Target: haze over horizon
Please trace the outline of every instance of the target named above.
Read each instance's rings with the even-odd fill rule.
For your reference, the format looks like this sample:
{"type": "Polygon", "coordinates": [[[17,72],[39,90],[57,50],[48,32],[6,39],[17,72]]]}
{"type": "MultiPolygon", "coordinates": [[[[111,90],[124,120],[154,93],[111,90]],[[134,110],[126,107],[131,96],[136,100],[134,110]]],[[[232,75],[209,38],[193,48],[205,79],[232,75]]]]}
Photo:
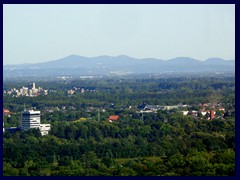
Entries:
{"type": "MultiPolygon", "coordinates": [[[[153,59],[160,60],[160,61],[164,60],[162,61],[167,61],[175,59],[183,58],[190,59],[194,59],[198,61],[205,61],[211,59],[221,59],[223,58],[215,57],[211,57],[203,60],[195,59],[197,58],[185,57],[174,57],[170,59],[161,59],[152,57],[138,58],[137,58],[130,56],[122,54],[122,55],[111,56],[107,55],[102,55],[90,57],[78,55],[79,54],[73,54],[57,59],[46,60],[39,62],[30,62],[24,63],[8,64],[4,64],[4,66],[18,65],[25,64],[31,64],[46,63],[54,61],[58,61],[62,59],[64,59],[68,57],[75,56],[87,58],[94,59],[100,57],[105,57],[103,56],[110,57],[119,57],[124,56],[138,60],[153,59]]],[[[231,60],[235,61],[235,59],[224,59],[222,60],[229,61],[233,61],[231,60]]]]}
{"type": "Polygon", "coordinates": [[[25,5],[23,4],[19,5],[3,4],[3,65],[45,62],[62,58],[74,54],[87,57],[95,57],[104,55],[111,56],[125,55],[139,59],[148,58],[153,58],[166,60],[178,57],[188,57],[200,60],[204,60],[215,57],[227,60],[235,60],[235,4],[214,4],[170,5],[166,4],[150,5],[138,5],[134,4],[128,5],[88,5],[84,4],[72,5],[68,4],[60,5],[25,5]]]}

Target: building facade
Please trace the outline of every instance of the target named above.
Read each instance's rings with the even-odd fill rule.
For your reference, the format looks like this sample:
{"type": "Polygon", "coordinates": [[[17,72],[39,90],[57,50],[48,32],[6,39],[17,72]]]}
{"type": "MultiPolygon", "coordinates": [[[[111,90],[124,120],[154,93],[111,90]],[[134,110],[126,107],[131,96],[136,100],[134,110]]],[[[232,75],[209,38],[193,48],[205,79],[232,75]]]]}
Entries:
{"type": "Polygon", "coordinates": [[[31,128],[39,128],[40,124],[40,111],[27,110],[29,111],[24,111],[22,114],[21,122],[21,126],[20,124],[22,130],[27,130],[31,128]]]}
{"type": "Polygon", "coordinates": [[[50,130],[50,124],[40,124],[40,128],[39,126],[42,136],[47,135],[50,130]]]}
{"type": "Polygon", "coordinates": [[[40,115],[41,115],[40,111],[28,110],[22,112],[21,122],[20,126],[21,130],[28,130],[32,128],[39,128],[41,132],[42,135],[47,135],[50,130],[50,124],[41,124],[41,120],[40,115]]]}

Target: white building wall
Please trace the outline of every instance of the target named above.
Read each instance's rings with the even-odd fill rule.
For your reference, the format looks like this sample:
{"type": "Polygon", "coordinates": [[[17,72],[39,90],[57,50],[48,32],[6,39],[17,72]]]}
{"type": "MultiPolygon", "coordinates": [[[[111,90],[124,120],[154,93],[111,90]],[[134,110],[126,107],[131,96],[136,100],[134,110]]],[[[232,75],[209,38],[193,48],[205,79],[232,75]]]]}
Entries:
{"type": "Polygon", "coordinates": [[[50,130],[51,129],[50,124],[40,124],[40,129],[42,136],[47,135],[50,130]]]}
{"type": "Polygon", "coordinates": [[[33,86],[32,89],[35,90],[36,89],[35,82],[33,82],[33,86]]]}
{"type": "Polygon", "coordinates": [[[26,130],[30,129],[31,128],[39,128],[40,124],[40,111],[36,111],[31,110],[27,111],[24,111],[22,114],[21,125],[21,129],[26,130]]]}
{"type": "Polygon", "coordinates": [[[187,115],[189,111],[182,111],[183,115],[186,116],[187,115]]]}
{"type": "Polygon", "coordinates": [[[22,90],[22,94],[24,95],[28,95],[28,87],[23,87],[22,90]]]}
{"type": "Polygon", "coordinates": [[[47,135],[50,130],[51,129],[50,124],[41,124],[40,113],[40,111],[28,110],[29,111],[24,111],[22,114],[21,125],[21,129],[24,130],[29,130],[31,128],[39,128],[41,132],[42,136],[45,135],[47,135]]]}

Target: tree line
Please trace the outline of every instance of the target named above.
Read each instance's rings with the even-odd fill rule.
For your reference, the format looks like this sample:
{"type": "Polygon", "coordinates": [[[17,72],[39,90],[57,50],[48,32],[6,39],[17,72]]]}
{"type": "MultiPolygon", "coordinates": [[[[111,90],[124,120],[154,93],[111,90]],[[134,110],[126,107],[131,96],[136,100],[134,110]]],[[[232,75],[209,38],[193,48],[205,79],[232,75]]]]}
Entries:
{"type": "Polygon", "coordinates": [[[168,123],[158,119],[157,121],[148,118],[145,122],[138,119],[133,119],[128,122],[124,120],[112,123],[105,121],[90,120],[77,122],[57,122],[53,123],[50,135],[42,137],[38,129],[31,129],[28,131],[20,131],[12,134],[7,131],[4,135],[4,175],[111,175],[158,175],[162,176],[175,175],[234,175],[235,163],[235,126],[234,121],[228,121],[216,120],[212,121],[204,120],[194,120],[188,117],[184,117],[178,114],[174,114],[168,117],[168,123]]]}

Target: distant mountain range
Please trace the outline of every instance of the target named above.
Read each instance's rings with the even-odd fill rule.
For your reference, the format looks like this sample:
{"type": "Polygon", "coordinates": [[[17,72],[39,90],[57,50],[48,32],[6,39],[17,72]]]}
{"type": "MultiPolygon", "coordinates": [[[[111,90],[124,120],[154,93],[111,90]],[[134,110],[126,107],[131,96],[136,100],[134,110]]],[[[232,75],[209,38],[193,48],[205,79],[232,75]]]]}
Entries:
{"type": "Polygon", "coordinates": [[[5,65],[3,67],[3,73],[4,77],[8,77],[37,76],[53,76],[67,76],[90,75],[117,75],[140,74],[152,74],[175,73],[192,73],[220,72],[235,72],[235,60],[225,60],[218,58],[212,58],[202,61],[195,59],[187,57],[178,57],[173,59],[167,60],[156,59],[152,58],[138,59],[123,55],[118,56],[114,57],[110,56],[104,56],[92,57],[92,58],[75,55],[71,55],[60,59],[41,63],[31,64],[5,65]]]}

